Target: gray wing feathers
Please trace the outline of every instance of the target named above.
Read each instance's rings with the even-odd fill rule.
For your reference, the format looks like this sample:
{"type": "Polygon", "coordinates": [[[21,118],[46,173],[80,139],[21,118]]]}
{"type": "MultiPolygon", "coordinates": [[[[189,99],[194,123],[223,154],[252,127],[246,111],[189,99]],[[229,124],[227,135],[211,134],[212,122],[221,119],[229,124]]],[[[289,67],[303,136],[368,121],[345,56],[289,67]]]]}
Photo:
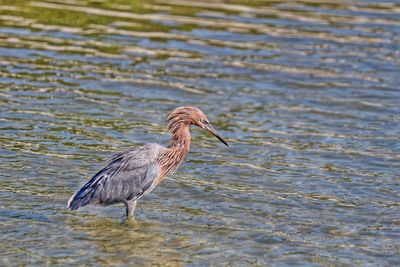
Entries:
{"type": "Polygon", "coordinates": [[[68,207],[73,210],[91,203],[96,203],[108,205],[115,203],[138,199],[151,187],[153,181],[160,173],[160,166],[156,160],[159,156],[166,148],[156,144],[148,144],[141,147],[119,153],[113,156],[105,168],[100,171],[90,180],[72,197],[68,203],[68,207]]]}
{"type": "Polygon", "coordinates": [[[112,204],[117,202],[126,201],[137,199],[142,196],[145,191],[150,187],[154,179],[159,175],[160,171],[160,167],[158,163],[151,163],[138,168],[125,171],[121,171],[116,175],[102,181],[96,189],[93,195],[93,197],[98,203],[103,204],[112,204]]]}

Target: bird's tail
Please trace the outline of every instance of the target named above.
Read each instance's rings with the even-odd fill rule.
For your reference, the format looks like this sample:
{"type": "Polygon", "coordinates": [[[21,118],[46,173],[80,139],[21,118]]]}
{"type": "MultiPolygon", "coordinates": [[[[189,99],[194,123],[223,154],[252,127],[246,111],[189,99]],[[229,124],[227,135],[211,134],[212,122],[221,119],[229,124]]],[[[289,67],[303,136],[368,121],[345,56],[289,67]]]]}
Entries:
{"type": "Polygon", "coordinates": [[[75,198],[75,197],[77,193],[75,193],[68,201],[67,208],[73,210],[77,209],[78,207],[74,209],[75,208],[72,208],[75,198]]]}
{"type": "Polygon", "coordinates": [[[68,204],[68,209],[75,210],[76,210],[81,207],[97,201],[98,199],[98,194],[96,194],[96,191],[100,182],[104,176],[104,172],[109,169],[104,169],[100,171],[94,176],[78,191],[69,199],[68,204]]]}
{"type": "Polygon", "coordinates": [[[81,207],[84,206],[88,205],[91,201],[92,199],[93,191],[88,188],[83,187],[82,189],[81,189],[72,196],[68,201],[68,209],[72,210],[76,210],[81,207]]]}

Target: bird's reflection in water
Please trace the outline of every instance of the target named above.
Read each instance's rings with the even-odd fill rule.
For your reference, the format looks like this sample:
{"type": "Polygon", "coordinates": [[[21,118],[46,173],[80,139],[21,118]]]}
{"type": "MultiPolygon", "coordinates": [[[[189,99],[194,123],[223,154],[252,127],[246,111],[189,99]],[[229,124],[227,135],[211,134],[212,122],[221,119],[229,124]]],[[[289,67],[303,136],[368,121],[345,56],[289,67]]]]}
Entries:
{"type": "Polygon", "coordinates": [[[71,229],[85,233],[80,239],[94,245],[99,249],[96,252],[96,257],[97,263],[109,265],[127,265],[125,264],[144,265],[179,266],[183,265],[181,255],[177,249],[188,246],[188,239],[185,237],[177,237],[174,235],[168,235],[167,229],[163,229],[163,224],[147,220],[128,220],[130,221],[93,217],[89,221],[86,216],[81,220],[69,220],[68,224],[71,229]]]}

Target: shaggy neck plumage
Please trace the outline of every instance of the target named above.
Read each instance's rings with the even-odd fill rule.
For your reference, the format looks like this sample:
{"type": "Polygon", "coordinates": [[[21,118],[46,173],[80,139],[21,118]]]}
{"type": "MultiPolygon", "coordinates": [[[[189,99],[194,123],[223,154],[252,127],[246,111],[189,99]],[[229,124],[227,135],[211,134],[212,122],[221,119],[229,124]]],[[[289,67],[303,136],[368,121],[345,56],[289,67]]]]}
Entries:
{"type": "Polygon", "coordinates": [[[185,123],[181,123],[173,128],[172,127],[170,131],[172,135],[172,138],[169,145],[169,148],[174,149],[181,149],[185,147],[189,148],[190,144],[190,136],[189,125],[185,123]]]}
{"type": "Polygon", "coordinates": [[[168,125],[168,129],[172,135],[172,138],[168,147],[169,148],[165,154],[160,158],[161,170],[162,173],[160,178],[176,170],[186,157],[189,151],[190,145],[190,137],[189,124],[181,122],[176,122],[176,124],[172,123],[168,125]]]}

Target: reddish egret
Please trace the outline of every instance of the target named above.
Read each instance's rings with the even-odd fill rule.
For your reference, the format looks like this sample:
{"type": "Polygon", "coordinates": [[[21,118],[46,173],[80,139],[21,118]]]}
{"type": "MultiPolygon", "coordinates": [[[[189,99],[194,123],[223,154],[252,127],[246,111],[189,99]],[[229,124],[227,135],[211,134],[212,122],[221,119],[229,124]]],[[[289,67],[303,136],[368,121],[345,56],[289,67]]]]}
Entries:
{"type": "Polygon", "coordinates": [[[183,106],[175,109],[168,115],[167,120],[168,131],[172,134],[172,139],[168,147],[164,147],[160,145],[151,143],[140,147],[131,149],[114,155],[105,167],[96,174],[77,192],[72,196],[68,202],[68,208],[74,210],[89,204],[95,204],[110,205],[116,203],[124,203],[126,208],[126,215],[127,219],[132,218],[138,199],[151,192],[160,182],[165,176],[176,170],[188,154],[190,145],[190,136],[189,125],[195,125],[212,134],[223,143],[227,146],[228,145],[217,133],[201,110],[192,106],[183,106]]]}

